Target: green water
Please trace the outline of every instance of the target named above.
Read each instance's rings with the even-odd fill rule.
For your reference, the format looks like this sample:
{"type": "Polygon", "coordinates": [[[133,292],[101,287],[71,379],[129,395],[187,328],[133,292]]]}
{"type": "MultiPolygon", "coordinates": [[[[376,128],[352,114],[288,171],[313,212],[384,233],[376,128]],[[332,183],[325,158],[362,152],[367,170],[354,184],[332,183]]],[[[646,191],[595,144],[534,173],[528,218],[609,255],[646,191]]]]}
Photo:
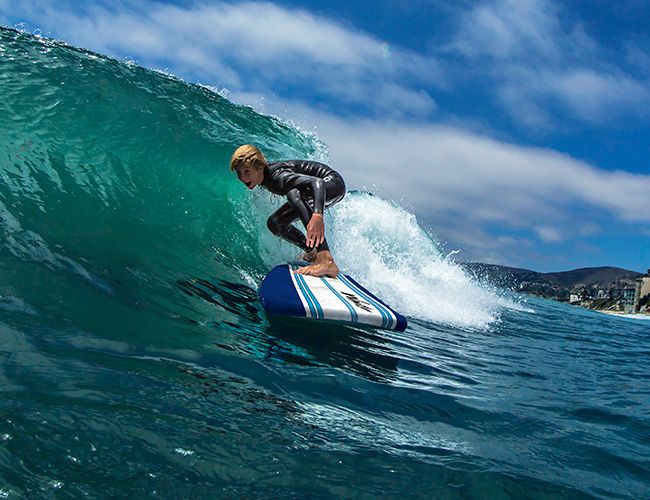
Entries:
{"type": "Polygon", "coordinates": [[[0,110],[0,153],[2,178],[0,212],[3,237],[2,281],[16,289],[11,293],[21,297],[37,297],[43,308],[56,302],[55,312],[71,318],[82,328],[99,327],[107,332],[125,329],[139,332],[156,329],[141,322],[158,322],[160,315],[175,315],[183,297],[175,281],[214,274],[241,282],[242,275],[260,277],[266,270],[258,257],[258,225],[251,222],[252,205],[228,168],[229,158],[236,144],[252,141],[264,148],[270,158],[313,156],[318,144],[273,118],[262,117],[248,108],[234,105],[213,92],[134,66],[4,29],[1,40],[3,62],[0,110]],[[131,303],[140,302],[135,315],[131,303]],[[143,305],[151,314],[142,316],[143,305]]]}

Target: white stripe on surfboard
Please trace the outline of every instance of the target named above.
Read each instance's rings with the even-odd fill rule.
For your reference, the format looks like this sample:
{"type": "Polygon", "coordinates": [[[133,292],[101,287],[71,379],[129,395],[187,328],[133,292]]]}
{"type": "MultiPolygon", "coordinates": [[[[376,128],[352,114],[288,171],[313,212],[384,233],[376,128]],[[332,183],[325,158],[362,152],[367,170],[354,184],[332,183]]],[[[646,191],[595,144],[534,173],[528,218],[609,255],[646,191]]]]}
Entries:
{"type": "Polygon", "coordinates": [[[380,327],[385,323],[379,310],[372,304],[355,291],[350,289],[340,278],[344,275],[340,274],[335,280],[328,281],[339,294],[346,298],[355,310],[358,318],[357,321],[362,323],[380,327]]]}
{"type": "Polygon", "coordinates": [[[329,320],[352,321],[352,316],[349,310],[343,304],[338,296],[329,288],[336,279],[326,278],[324,282],[320,277],[316,277],[305,275],[300,275],[299,278],[308,289],[308,292],[313,296],[320,306],[323,313],[323,318],[329,320]]]}
{"type": "Polygon", "coordinates": [[[320,278],[309,276],[298,275],[292,270],[292,280],[300,298],[307,317],[318,318],[318,313],[311,313],[310,302],[315,310],[319,305],[324,319],[349,321],[367,324],[380,327],[385,326],[390,323],[391,317],[385,312],[383,317],[379,309],[349,286],[344,284],[337,278],[320,278]],[[355,312],[356,318],[351,314],[349,307],[355,312]],[[341,304],[345,305],[345,309],[341,308],[341,304]]]}
{"type": "Polygon", "coordinates": [[[298,283],[295,275],[292,266],[289,266],[289,270],[291,279],[295,289],[297,293],[305,311],[305,317],[316,317],[315,312],[313,315],[311,310],[314,306],[310,304],[310,299],[308,300],[305,296],[301,286],[298,283]]]}
{"type": "Polygon", "coordinates": [[[382,318],[381,324],[378,326],[389,328],[391,329],[395,327],[397,323],[397,319],[390,309],[385,306],[377,299],[362,290],[344,275],[339,275],[340,282],[344,283],[351,290],[367,302],[369,302],[379,313],[382,318]]]}

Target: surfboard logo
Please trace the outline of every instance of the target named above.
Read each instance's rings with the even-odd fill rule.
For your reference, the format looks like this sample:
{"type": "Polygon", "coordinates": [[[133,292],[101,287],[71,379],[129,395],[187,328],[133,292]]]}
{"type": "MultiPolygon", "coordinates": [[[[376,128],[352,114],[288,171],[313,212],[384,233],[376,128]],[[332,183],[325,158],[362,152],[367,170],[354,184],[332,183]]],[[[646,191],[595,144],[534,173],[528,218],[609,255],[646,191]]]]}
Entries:
{"type": "Polygon", "coordinates": [[[372,312],[371,306],[356,295],[344,291],[339,292],[343,295],[351,302],[357,307],[364,310],[368,312],[372,312]]]}

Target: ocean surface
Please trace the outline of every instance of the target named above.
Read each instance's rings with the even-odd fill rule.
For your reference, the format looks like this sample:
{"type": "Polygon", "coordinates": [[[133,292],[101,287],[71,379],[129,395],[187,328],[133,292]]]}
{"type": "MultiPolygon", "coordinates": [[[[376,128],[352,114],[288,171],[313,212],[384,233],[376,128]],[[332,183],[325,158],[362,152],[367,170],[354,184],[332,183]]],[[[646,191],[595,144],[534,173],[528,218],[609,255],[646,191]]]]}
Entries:
{"type": "MultiPolygon", "coordinates": [[[[353,191],[326,215],[326,226],[338,265],[410,319],[404,334],[264,316],[256,289],[272,266],[296,258],[296,250],[268,234],[265,218],[282,201],[266,193],[246,190],[228,170],[229,155],[239,143],[258,143],[271,160],[304,157],[327,161],[327,147],[317,138],[279,120],[232,103],[210,89],[43,38],[2,28],[0,37],[0,498],[162,497],[167,498],[264,497],[588,498],[650,498],[650,322],[610,316],[498,290],[464,273],[407,209],[364,191],[353,191]]],[[[336,164],[343,174],[354,166],[336,164]]]]}

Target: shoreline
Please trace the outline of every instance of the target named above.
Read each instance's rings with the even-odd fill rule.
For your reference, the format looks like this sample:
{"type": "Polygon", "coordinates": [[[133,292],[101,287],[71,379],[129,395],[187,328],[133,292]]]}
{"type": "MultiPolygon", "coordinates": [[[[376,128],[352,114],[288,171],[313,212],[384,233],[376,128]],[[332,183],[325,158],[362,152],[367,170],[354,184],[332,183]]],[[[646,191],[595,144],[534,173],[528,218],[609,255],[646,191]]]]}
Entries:
{"type": "Polygon", "coordinates": [[[634,319],[645,319],[650,320],[650,314],[646,313],[628,313],[621,311],[600,310],[596,309],[590,309],[597,312],[614,316],[628,317],[634,319]]]}

